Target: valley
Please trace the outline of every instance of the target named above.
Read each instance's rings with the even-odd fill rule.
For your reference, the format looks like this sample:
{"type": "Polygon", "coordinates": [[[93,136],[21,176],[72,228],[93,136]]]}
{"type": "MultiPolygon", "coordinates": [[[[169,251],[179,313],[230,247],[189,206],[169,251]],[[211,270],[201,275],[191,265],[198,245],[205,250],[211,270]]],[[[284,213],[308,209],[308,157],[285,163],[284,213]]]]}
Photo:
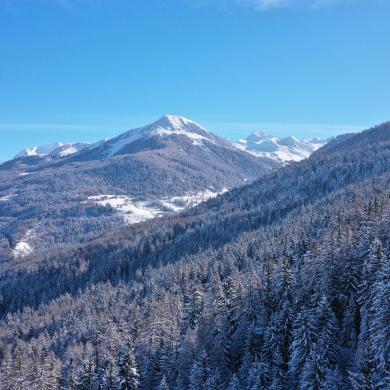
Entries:
{"type": "MultiPolygon", "coordinates": [[[[361,133],[335,139],[303,161],[271,170],[256,180],[230,190],[185,192],[180,195],[165,195],[151,202],[108,192],[88,196],[77,203],[83,205],[89,227],[68,224],[73,218],[58,220],[58,237],[63,237],[64,231],[74,234],[74,238],[56,249],[52,244],[44,251],[34,251],[23,257],[2,263],[0,285],[3,318],[0,324],[0,339],[7,348],[1,371],[3,380],[11,381],[5,367],[15,366],[16,356],[22,356],[28,367],[34,364],[35,355],[50,363],[57,371],[38,365],[44,379],[56,381],[60,379],[68,388],[75,379],[80,383],[105,383],[112,367],[123,373],[122,353],[131,353],[131,368],[145,390],[165,383],[183,389],[198,381],[200,388],[212,388],[210,382],[223,387],[235,381],[243,388],[253,389],[253,385],[272,386],[285,380],[294,388],[302,388],[317,375],[325,388],[343,388],[359,387],[363,380],[383,381],[386,375],[381,346],[388,328],[385,302],[389,293],[388,277],[389,230],[390,137],[389,122],[361,133]],[[372,358],[377,362],[375,374],[364,374],[359,370],[367,357],[362,338],[372,345],[372,358]],[[315,352],[329,358],[326,368],[311,364],[315,352]]],[[[17,245],[16,250],[28,252],[26,241],[38,235],[37,226],[46,234],[46,220],[41,220],[32,231],[28,230],[17,245]]],[[[15,375],[25,381],[34,374],[19,367],[15,375]]],[[[20,196],[20,187],[14,194],[20,196]]]]}

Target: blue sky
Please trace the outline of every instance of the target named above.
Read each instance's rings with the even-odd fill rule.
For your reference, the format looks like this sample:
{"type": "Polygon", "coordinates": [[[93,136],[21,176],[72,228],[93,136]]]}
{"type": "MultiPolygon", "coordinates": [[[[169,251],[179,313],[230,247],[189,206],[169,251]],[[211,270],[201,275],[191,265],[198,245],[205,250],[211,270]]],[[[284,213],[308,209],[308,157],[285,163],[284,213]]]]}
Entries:
{"type": "Polygon", "coordinates": [[[113,136],[127,129],[148,123],[167,113],[183,115],[197,121],[219,134],[234,139],[246,137],[252,130],[263,130],[279,135],[294,135],[298,137],[325,137],[345,132],[358,130],[390,119],[390,0],[61,0],[0,0],[0,161],[8,159],[24,147],[56,141],[96,140],[113,136]]]}

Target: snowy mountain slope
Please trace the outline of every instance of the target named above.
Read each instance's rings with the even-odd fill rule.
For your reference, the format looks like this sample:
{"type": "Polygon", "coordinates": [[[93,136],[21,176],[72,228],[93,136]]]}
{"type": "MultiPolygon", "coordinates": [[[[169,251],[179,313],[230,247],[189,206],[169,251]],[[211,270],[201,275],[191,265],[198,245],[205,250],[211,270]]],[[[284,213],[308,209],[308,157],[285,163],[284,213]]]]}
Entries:
{"type": "Polygon", "coordinates": [[[205,129],[197,123],[181,116],[169,115],[165,115],[155,122],[146,126],[129,130],[116,137],[110,139],[102,140],[92,144],[84,142],[68,143],[57,142],[49,145],[35,146],[30,148],[24,149],[15,156],[15,158],[38,156],[42,157],[47,156],[58,158],[63,157],[67,157],[82,151],[86,152],[84,156],[93,156],[92,160],[106,158],[121,154],[126,154],[125,147],[137,141],[137,146],[141,142],[146,142],[152,139],[167,140],[177,138],[189,141],[196,146],[206,146],[209,144],[213,144],[232,149],[233,145],[226,139],[219,137],[205,129]]]}
{"type": "MultiPolygon", "coordinates": [[[[160,213],[152,210],[156,201],[160,210],[171,209],[175,212],[180,211],[176,203],[193,193],[195,197],[210,190],[217,193],[226,188],[230,189],[251,181],[282,165],[268,158],[258,158],[237,148],[230,142],[209,132],[193,121],[168,114],[151,124],[134,130],[130,130],[114,138],[89,145],[84,143],[60,145],[53,149],[35,150],[35,154],[12,160],[0,165],[0,216],[0,257],[9,257],[14,251],[19,242],[24,242],[28,229],[34,229],[34,236],[30,237],[28,242],[35,251],[55,246],[73,245],[81,239],[76,232],[80,229],[84,238],[88,240],[123,222],[122,208],[107,208],[90,198],[108,194],[114,199],[132,199],[126,203],[133,211],[129,220],[144,220],[145,205],[149,205],[150,217],[160,213]]],[[[24,250],[23,256],[31,254],[24,250]]]]}
{"type": "Polygon", "coordinates": [[[127,131],[114,138],[106,140],[98,144],[93,145],[80,155],[80,159],[101,159],[134,152],[134,147],[127,147],[130,145],[136,146],[137,151],[144,149],[150,149],[152,144],[156,148],[166,144],[172,141],[179,143],[190,143],[194,146],[201,147],[207,147],[213,144],[225,148],[234,149],[233,145],[228,141],[208,131],[195,122],[184,117],[171,115],[165,115],[155,122],[149,125],[127,131]]]}
{"type": "Polygon", "coordinates": [[[192,141],[194,145],[204,142],[214,142],[213,138],[216,138],[212,134],[208,132],[196,123],[183,117],[170,115],[166,115],[150,125],[129,131],[111,140],[106,143],[109,147],[108,155],[112,156],[120,152],[125,145],[137,140],[150,138],[154,136],[158,136],[162,138],[165,138],[173,135],[186,137],[192,141]]]}
{"type": "Polygon", "coordinates": [[[46,145],[34,146],[33,147],[24,149],[18,153],[15,157],[16,158],[34,156],[44,156],[50,153],[56,149],[63,146],[64,145],[60,142],[56,142],[56,143],[46,145]]]}
{"type": "Polygon", "coordinates": [[[54,157],[65,157],[79,152],[91,146],[92,145],[86,142],[75,142],[77,143],[64,144],[55,149],[49,153],[49,156],[54,157]]]}
{"type": "Polygon", "coordinates": [[[272,160],[278,163],[284,163],[290,161],[299,161],[310,156],[316,150],[324,145],[329,141],[319,139],[299,140],[294,137],[279,138],[261,131],[254,132],[245,140],[241,140],[234,144],[225,139],[210,132],[197,123],[181,116],[166,115],[149,125],[127,131],[116,137],[91,144],[84,142],[80,142],[65,144],[58,142],[50,145],[36,146],[23,150],[15,156],[15,158],[36,156],[48,156],[56,158],[68,157],[82,151],[82,159],[101,159],[127,153],[133,148],[127,148],[130,144],[137,145],[136,150],[142,149],[142,142],[150,148],[154,141],[158,143],[175,138],[189,141],[195,146],[206,147],[212,144],[231,149],[233,146],[240,150],[248,152],[254,156],[272,160]]]}
{"type": "Polygon", "coordinates": [[[159,199],[155,199],[152,201],[146,199],[142,201],[136,201],[124,195],[104,195],[92,196],[88,198],[88,201],[92,201],[101,206],[110,207],[118,212],[118,214],[122,216],[127,224],[133,224],[145,221],[150,219],[184,211],[193,207],[199,204],[226,192],[227,188],[220,191],[214,191],[208,188],[208,190],[195,193],[189,193],[183,196],[166,197],[159,199]]]}
{"type": "Polygon", "coordinates": [[[69,143],[65,144],[61,142],[57,142],[52,144],[47,145],[35,146],[30,148],[24,149],[15,156],[15,159],[18,158],[36,156],[45,157],[43,156],[58,157],[65,157],[78,152],[90,146],[90,143],[83,142],[69,143]]]}
{"type": "Polygon", "coordinates": [[[328,140],[317,139],[307,140],[300,140],[294,137],[279,138],[275,136],[267,134],[262,131],[256,131],[249,136],[246,140],[240,140],[236,145],[239,149],[244,150],[258,157],[266,157],[274,160],[278,162],[285,163],[291,161],[299,161],[308,157],[316,150],[326,144],[328,140]]]}

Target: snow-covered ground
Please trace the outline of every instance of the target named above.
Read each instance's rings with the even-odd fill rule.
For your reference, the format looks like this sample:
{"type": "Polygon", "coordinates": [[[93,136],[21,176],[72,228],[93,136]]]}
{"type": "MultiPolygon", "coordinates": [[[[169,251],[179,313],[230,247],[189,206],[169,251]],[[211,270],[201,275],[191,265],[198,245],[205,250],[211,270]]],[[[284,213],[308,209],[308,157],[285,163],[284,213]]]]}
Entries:
{"type": "Polygon", "coordinates": [[[178,196],[169,198],[162,198],[159,202],[166,208],[174,212],[180,212],[186,209],[193,207],[218,195],[226,192],[228,190],[225,188],[220,191],[214,191],[210,190],[202,191],[195,193],[190,193],[186,195],[182,196],[178,196]]]}
{"type": "Polygon", "coordinates": [[[82,150],[87,148],[91,145],[90,144],[85,142],[79,142],[75,143],[69,144],[64,144],[57,148],[53,150],[50,154],[50,156],[57,157],[64,157],[77,153],[82,150]]]}
{"type": "MultiPolygon", "coordinates": [[[[32,229],[29,229],[20,241],[17,242],[13,250],[12,251],[13,256],[16,258],[20,258],[28,255],[34,250],[29,242],[34,237],[34,233],[32,229]]],[[[6,202],[17,195],[18,194],[10,194],[0,198],[0,202],[6,202]]]]}
{"type": "Polygon", "coordinates": [[[6,202],[8,201],[16,195],[14,194],[10,194],[2,197],[0,197],[0,202],[6,202]]]}
{"type": "MultiPolygon", "coordinates": [[[[177,213],[197,205],[207,200],[227,191],[227,189],[223,189],[219,191],[211,190],[189,193],[183,196],[165,197],[160,199],[139,201],[124,195],[100,195],[88,197],[88,201],[91,201],[99,205],[111,207],[119,213],[127,224],[135,224],[150,219],[162,216],[168,214],[177,213]]],[[[12,251],[14,258],[19,259],[30,255],[34,250],[34,242],[36,242],[39,235],[37,232],[37,225],[27,231],[23,237],[18,241],[12,251]]],[[[17,194],[12,194],[6,196],[0,197],[0,202],[8,201],[11,197],[17,194]]]]}
{"type": "Polygon", "coordinates": [[[162,216],[169,213],[177,213],[189,208],[193,207],[207,200],[227,191],[227,189],[223,189],[220,191],[214,191],[210,190],[194,193],[189,193],[183,196],[167,197],[155,200],[137,201],[124,195],[103,195],[91,196],[87,199],[101,206],[108,206],[113,208],[119,212],[123,217],[126,223],[133,224],[141,222],[150,219],[162,216]]]}
{"type": "Polygon", "coordinates": [[[34,233],[32,229],[29,229],[21,240],[17,242],[12,252],[14,257],[17,258],[21,258],[26,256],[32,253],[33,249],[33,248],[29,242],[33,237],[34,233]]]}
{"type": "Polygon", "coordinates": [[[133,199],[123,195],[100,195],[87,198],[93,201],[97,204],[103,206],[108,206],[113,208],[123,215],[126,223],[131,224],[137,223],[160,216],[164,213],[158,208],[153,206],[152,202],[137,202],[133,200],[133,199]]]}

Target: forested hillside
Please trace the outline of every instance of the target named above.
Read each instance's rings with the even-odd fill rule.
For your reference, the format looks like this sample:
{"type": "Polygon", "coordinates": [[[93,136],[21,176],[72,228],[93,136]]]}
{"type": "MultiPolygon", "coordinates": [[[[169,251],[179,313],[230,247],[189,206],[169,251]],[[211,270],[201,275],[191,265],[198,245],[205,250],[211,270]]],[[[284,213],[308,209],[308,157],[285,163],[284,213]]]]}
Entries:
{"type": "Polygon", "coordinates": [[[314,153],[310,158],[269,173],[255,182],[226,193],[182,214],[127,227],[117,226],[100,237],[72,248],[64,248],[22,266],[4,263],[0,286],[1,387],[5,389],[182,389],[195,390],[208,389],[249,390],[274,389],[389,389],[390,314],[390,122],[359,134],[339,139],[314,153]]]}
{"type": "Polygon", "coordinates": [[[20,157],[0,165],[0,262],[27,262],[31,256],[34,262],[43,254],[87,242],[123,225],[150,218],[154,216],[172,213],[181,208],[183,199],[199,197],[199,194],[218,193],[256,179],[281,164],[267,158],[257,158],[234,147],[232,143],[209,132],[196,123],[181,117],[165,116],[145,127],[130,130],[114,138],[77,148],[73,145],[72,153],[61,154],[61,147],[47,154],[20,157]]]}

